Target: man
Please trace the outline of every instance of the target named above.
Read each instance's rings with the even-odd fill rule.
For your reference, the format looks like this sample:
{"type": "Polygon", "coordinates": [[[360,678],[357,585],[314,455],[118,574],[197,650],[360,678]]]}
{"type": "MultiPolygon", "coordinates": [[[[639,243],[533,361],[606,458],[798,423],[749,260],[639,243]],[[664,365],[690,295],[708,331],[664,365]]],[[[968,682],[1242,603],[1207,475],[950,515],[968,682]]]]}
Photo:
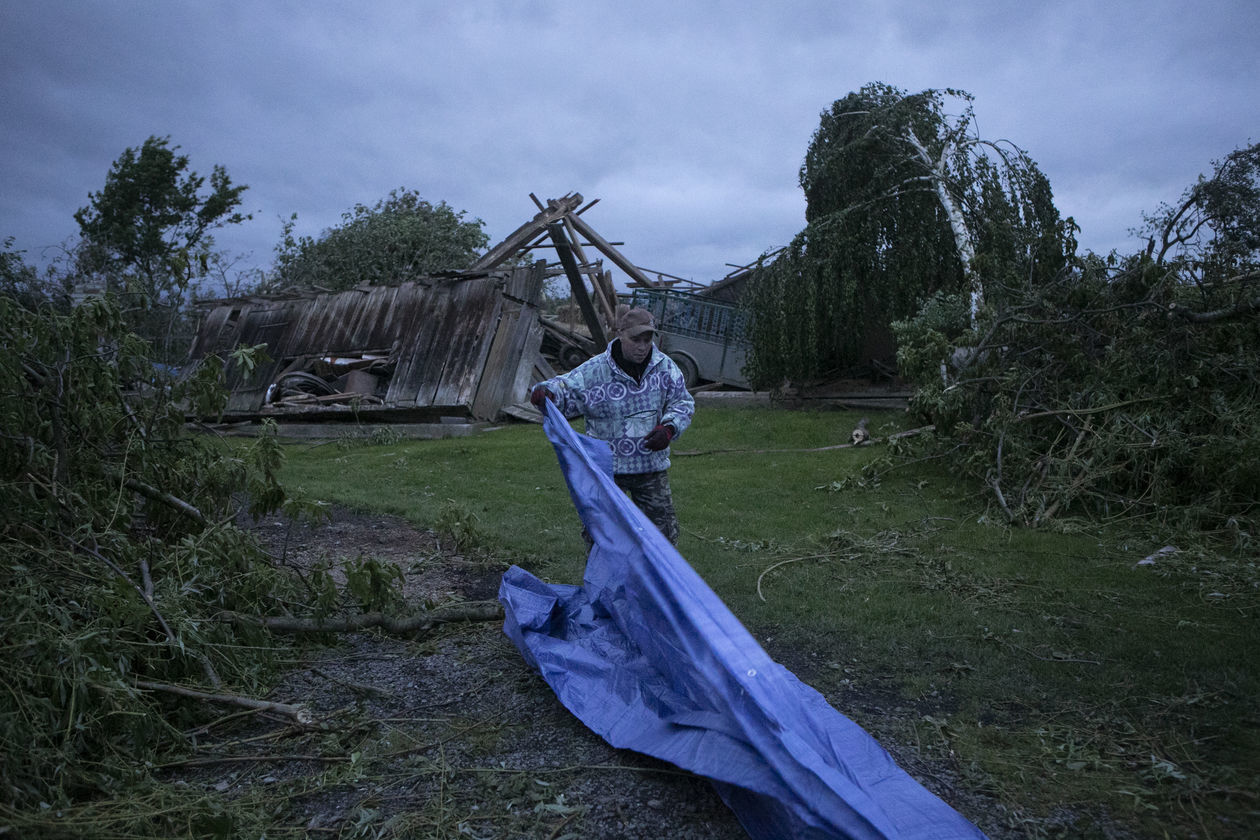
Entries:
{"type": "Polygon", "coordinates": [[[652,313],[640,308],[619,307],[615,337],[604,352],[569,372],[538,384],[531,392],[530,401],[542,410],[544,400],[551,399],[566,416],[584,415],[587,435],[609,442],[613,458],[614,480],[673,545],[677,542],[680,530],[673,504],[667,472],[670,465],[668,445],[688,427],[694,414],[694,400],[677,365],[654,345],[655,325],[652,313]]]}

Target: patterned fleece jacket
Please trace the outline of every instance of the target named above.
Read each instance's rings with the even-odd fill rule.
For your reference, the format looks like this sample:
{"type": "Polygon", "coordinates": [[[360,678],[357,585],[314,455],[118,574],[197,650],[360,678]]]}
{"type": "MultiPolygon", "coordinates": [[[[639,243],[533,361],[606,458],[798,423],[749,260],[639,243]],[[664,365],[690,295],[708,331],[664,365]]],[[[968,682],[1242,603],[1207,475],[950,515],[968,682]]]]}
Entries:
{"type": "Polygon", "coordinates": [[[587,435],[610,442],[614,474],[638,474],[666,470],[670,467],[669,448],[653,452],[645,446],[644,439],[657,424],[673,425],[676,439],[689,425],[694,413],[694,399],[687,390],[683,374],[670,358],[654,346],[642,378],[638,383],[614,362],[611,341],[604,352],[568,372],[541,383],[554,395],[557,407],[568,417],[585,416],[587,435]]]}

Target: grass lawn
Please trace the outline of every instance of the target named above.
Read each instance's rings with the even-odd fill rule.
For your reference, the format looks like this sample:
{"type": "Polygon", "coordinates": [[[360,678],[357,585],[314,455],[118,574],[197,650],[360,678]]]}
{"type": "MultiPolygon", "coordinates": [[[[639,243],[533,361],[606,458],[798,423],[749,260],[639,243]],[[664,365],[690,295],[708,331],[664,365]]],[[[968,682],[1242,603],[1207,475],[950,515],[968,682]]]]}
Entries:
{"type": "MultiPolygon", "coordinates": [[[[675,443],[671,480],[683,530],[678,549],[771,653],[882,742],[914,745],[925,758],[947,764],[968,788],[990,795],[1029,836],[1104,837],[1103,823],[1141,837],[1247,838],[1260,822],[1259,575],[1256,559],[1226,555],[1128,523],[1101,527],[1069,522],[1056,531],[1011,530],[990,514],[980,489],[960,483],[939,463],[924,460],[864,476],[861,468],[887,454],[887,445],[802,452],[845,442],[861,415],[876,438],[906,428],[911,421],[900,412],[792,411],[702,404],[693,427],[675,443]]],[[[363,510],[394,513],[463,538],[472,546],[555,582],[580,583],[584,557],[579,525],[553,453],[540,427],[521,423],[467,438],[358,445],[288,445],[284,477],[291,490],[363,510]]]]}

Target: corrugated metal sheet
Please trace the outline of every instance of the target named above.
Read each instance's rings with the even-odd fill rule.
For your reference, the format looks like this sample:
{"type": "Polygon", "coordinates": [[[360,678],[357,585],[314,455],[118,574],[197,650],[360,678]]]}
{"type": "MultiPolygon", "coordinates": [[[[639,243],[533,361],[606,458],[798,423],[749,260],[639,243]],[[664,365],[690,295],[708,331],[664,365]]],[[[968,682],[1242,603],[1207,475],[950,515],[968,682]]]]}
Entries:
{"type": "Polygon", "coordinates": [[[304,419],[333,419],[351,414],[362,419],[424,420],[446,415],[495,420],[505,405],[521,401],[538,358],[542,334],[536,307],[547,270],[543,263],[490,273],[472,273],[288,299],[257,297],[220,301],[205,317],[193,348],[194,359],[214,354],[226,358],[236,347],[266,344],[271,361],[246,373],[229,364],[226,374],[230,394],[226,419],[294,415],[304,419]],[[301,404],[276,401],[277,383],[286,376],[304,371],[325,380],[334,392],[301,404]],[[340,396],[335,367],[349,359],[362,359],[379,378],[375,394],[353,396],[371,377],[357,376],[351,389],[340,396]]]}

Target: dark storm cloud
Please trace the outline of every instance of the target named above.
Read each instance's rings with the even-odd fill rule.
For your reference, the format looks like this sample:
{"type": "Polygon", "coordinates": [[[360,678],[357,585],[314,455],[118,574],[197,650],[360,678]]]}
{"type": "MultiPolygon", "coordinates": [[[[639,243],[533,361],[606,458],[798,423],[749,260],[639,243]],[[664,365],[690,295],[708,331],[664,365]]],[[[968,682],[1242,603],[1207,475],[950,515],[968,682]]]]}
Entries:
{"type": "Polygon", "coordinates": [[[316,235],[356,203],[371,204],[401,186],[483,219],[492,240],[503,237],[535,212],[529,193],[544,199],[574,190],[601,201],[586,218],[642,266],[707,282],[789,240],[803,225],[804,203],[795,179],[811,135],[829,104],[872,80],[907,88],[954,87],[971,91],[983,135],[1012,140],[1029,151],[1050,177],[1061,212],[1078,219],[1083,246],[1102,251],[1131,246],[1127,232],[1161,201],[1171,201],[1217,158],[1257,135],[1260,68],[1251,42],[1260,27],[1260,6],[1247,0],[1199,3],[1191,13],[1173,3],[835,2],[586,3],[528,2],[265,3],[0,1],[0,238],[11,235],[32,257],[75,233],[73,214],[102,184],[112,160],[150,135],[170,136],[203,175],[219,163],[241,184],[253,222],[219,234],[219,245],[267,264],[283,218],[298,213],[298,233],[316,235]]]}

